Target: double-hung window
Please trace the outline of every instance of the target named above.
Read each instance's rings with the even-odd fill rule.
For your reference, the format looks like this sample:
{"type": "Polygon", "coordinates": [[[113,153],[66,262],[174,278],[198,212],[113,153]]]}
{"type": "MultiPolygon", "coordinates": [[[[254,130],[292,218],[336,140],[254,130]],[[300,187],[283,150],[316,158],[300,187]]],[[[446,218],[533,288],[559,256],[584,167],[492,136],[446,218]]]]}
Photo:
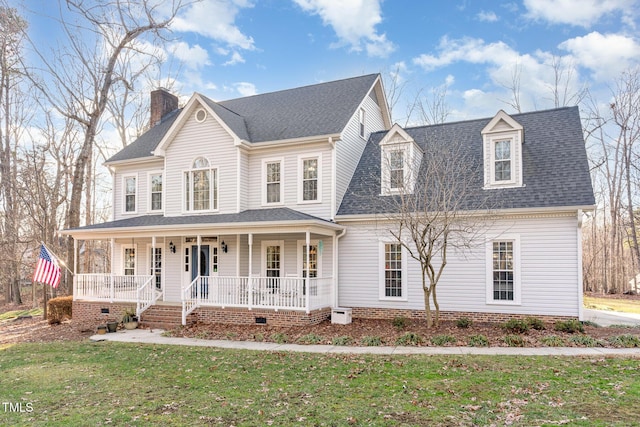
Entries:
{"type": "Polygon", "coordinates": [[[512,142],[509,138],[505,140],[498,140],[494,142],[494,178],[495,182],[503,182],[512,180],[512,152],[511,148],[512,142]]]}
{"type": "Polygon", "coordinates": [[[407,279],[406,262],[402,245],[396,242],[380,242],[380,259],[382,263],[380,273],[380,299],[407,300],[407,292],[406,283],[407,279]]]}
{"type": "Polygon", "coordinates": [[[124,202],[123,211],[126,213],[135,213],[137,210],[137,177],[134,175],[130,175],[123,178],[124,196],[124,202]]]}
{"type": "Polygon", "coordinates": [[[299,187],[299,195],[298,199],[300,203],[320,202],[322,189],[321,180],[321,158],[319,154],[318,156],[308,157],[301,157],[299,160],[299,172],[300,176],[299,187]]]}
{"type": "Polygon", "coordinates": [[[150,202],[149,211],[161,211],[163,208],[162,204],[163,194],[163,177],[162,173],[149,173],[150,197],[150,202]]]}
{"type": "Polygon", "coordinates": [[[519,236],[506,236],[487,242],[487,303],[494,304],[498,303],[513,304],[520,304],[520,287],[519,236]]]}
{"type": "Polygon", "coordinates": [[[264,188],[263,199],[263,204],[278,204],[283,202],[283,187],[282,183],[283,179],[282,168],[282,160],[268,160],[263,163],[264,188]]]}
{"type": "Polygon", "coordinates": [[[131,246],[132,247],[125,247],[123,253],[124,257],[123,262],[123,271],[124,275],[136,275],[136,252],[135,247],[131,246]]]}
{"type": "Polygon", "coordinates": [[[390,177],[389,188],[392,189],[402,189],[404,186],[404,167],[405,161],[404,157],[405,151],[403,150],[394,150],[389,152],[389,179],[390,177]]]}
{"type": "Polygon", "coordinates": [[[207,159],[200,157],[192,163],[192,169],[184,173],[185,193],[185,211],[209,211],[218,209],[218,182],[217,169],[211,168],[207,159]]]}

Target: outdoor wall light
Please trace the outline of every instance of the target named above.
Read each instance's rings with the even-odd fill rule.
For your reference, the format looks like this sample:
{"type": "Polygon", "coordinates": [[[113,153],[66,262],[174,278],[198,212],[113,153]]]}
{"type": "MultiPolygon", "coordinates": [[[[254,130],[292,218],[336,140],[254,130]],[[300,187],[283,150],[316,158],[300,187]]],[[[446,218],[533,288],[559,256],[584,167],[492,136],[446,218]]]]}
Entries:
{"type": "Polygon", "coordinates": [[[175,244],[171,241],[170,240],[169,247],[171,253],[176,253],[176,248],[175,244]]]}
{"type": "Polygon", "coordinates": [[[228,248],[227,244],[223,241],[221,243],[221,248],[223,253],[227,253],[228,249],[228,248]]]}

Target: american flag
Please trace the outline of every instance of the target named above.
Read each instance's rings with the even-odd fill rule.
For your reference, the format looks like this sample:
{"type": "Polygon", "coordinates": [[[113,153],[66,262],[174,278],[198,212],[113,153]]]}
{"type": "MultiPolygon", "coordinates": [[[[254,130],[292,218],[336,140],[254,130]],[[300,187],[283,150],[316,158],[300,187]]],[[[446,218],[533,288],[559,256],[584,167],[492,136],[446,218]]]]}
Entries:
{"type": "Polygon", "coordinates": [[[33,281],[48,284],[54,288],[57,288],[59,284],[61,276],[61,269],[57,261],[56,257],[49,252],[44,244],[42,244],[35,272],[34,271],[33,281]]]}

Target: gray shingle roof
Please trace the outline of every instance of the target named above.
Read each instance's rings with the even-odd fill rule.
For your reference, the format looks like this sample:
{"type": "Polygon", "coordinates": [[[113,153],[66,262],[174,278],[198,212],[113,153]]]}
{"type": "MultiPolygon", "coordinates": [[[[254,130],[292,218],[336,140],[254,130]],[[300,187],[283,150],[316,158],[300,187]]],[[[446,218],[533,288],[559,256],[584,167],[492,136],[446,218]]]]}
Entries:
{"type": "MultiPolygon", "coordinates": [[[[239,138],[254,143],[312,136],[336,134],[342,131],[378,77],[378,73],[362,76],[229,100],[217,102],[202,96],[204,100],[239,138]]],[[[169,115],[159,124],[150,129],[135,141],[106,161],[111,162],[149,157],[178,115],[175,111],[169,115]]]]}
{"type": "Polygon", "coordinates": [[[215,214],[180,216],[166,217],[162,215],[147,215],[139,216],[102,223],[85,226],[67,230],[68,231],[82,231],[124,229],[130,229],[142,227],[154,227],[188,225],[242,224],[247,223],[274,222],[281,222],[285,224],[289,224],[300,221],[317,221],[330,225],[334,223],[310,215],[287,208],[271,208],[267,209],[248,210],[235,214],[215,214]]]}
{"type": "MultiPolygon", "coordinates": [[[[593,206],[595,202],[578,108],[569,107],[551,110],[511,115],[524,127],[523,162],[523,187],[491,190],[492,205],[503,209],[524,208],[542,208],[576,206],[593,206]]],[[[339,209],[338,215],[352,215],[382,213],[391,205],[385,202],[385,196],[381,196],[380,181],[372,182],[371,177],[380,176],[380,140],[385,136],[386,132],[372,134],[339,209]]],[[[484,119],[404,129],[424,151],[429,149],[429,142],[438,139],[448,141],[457,140],[467,146],[476,165],[469,169],[476,170],[475,187],[469,194],[467,209],[481,208],[473,205],[476,200],[486,200],[480,194],[488,194],[483,190],[482,161],[483,140],[481,132],[492,118],[484,119]]]]}

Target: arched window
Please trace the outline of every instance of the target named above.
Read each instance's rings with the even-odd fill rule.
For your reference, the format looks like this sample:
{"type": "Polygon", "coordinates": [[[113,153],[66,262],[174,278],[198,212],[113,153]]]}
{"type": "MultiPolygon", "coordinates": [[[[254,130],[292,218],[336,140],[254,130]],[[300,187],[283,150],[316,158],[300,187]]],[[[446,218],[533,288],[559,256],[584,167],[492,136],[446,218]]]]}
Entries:
{"type": "Polygon", "coordinates": [[[184,178],[185,180],[185,211],[198,211],[217,210],[217,201],[218,197],[217,186],[217,169],[211,168],[208,159],[201,157],[197,157],[192,164],[192,169],[185,172],[184,178]]]}

